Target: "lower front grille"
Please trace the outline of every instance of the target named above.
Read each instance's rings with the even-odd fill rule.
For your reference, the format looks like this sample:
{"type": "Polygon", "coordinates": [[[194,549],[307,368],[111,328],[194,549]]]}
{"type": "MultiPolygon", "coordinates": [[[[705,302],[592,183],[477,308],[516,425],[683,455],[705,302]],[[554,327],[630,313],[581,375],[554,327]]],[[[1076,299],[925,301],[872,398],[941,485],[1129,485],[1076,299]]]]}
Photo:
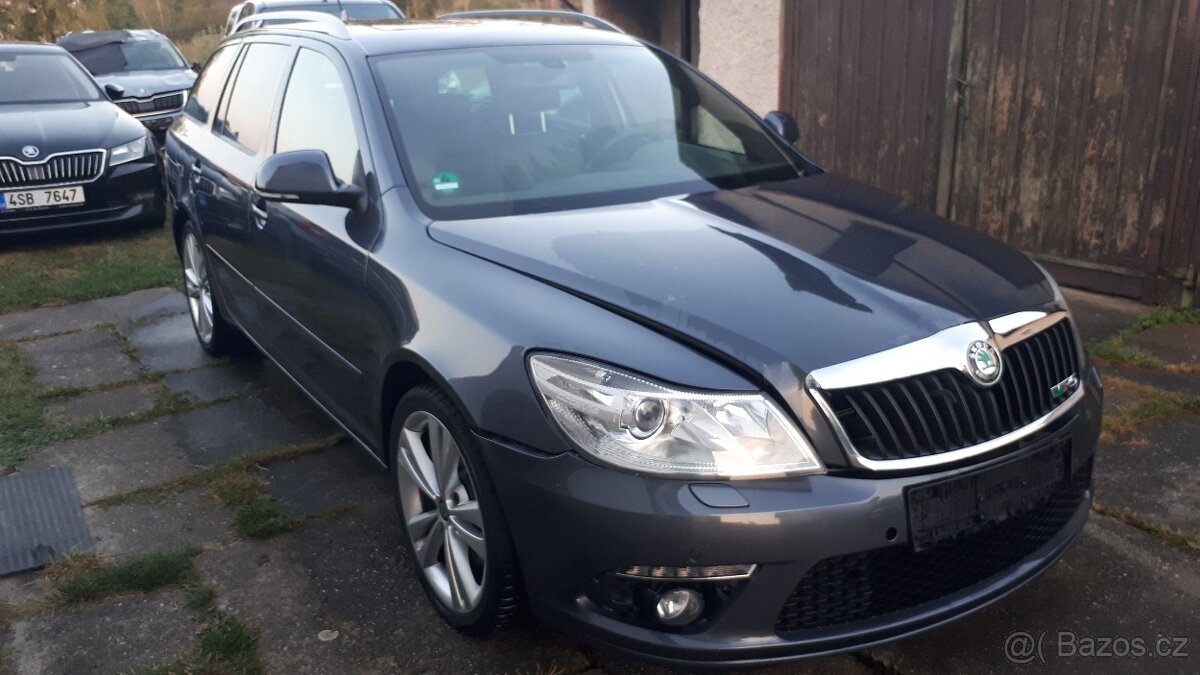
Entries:
{"type": "Polygon", "coordinates": [[[143,100],[133,99],[124,99],[114,102],[129,114],[140,115],[157,113],[178,110],[182,108],[185,102],[185,95],[181,92],[174,93],[143,100]]]}
{"type": "Polygon", "coordinates": [[[1022,515],[1008,519],[988,529],[917,552],[906,546],[895,546],[825,559],[813,566],[800,581],[777,618],[776,631],[783,633],[822,628],[873,618],[918,607],[989,580],[1022,561],[1057,535],[1076,513],[1090,480],[1091,466],[1090,460],[1067,485],[1040,506],[1022,515]]]}

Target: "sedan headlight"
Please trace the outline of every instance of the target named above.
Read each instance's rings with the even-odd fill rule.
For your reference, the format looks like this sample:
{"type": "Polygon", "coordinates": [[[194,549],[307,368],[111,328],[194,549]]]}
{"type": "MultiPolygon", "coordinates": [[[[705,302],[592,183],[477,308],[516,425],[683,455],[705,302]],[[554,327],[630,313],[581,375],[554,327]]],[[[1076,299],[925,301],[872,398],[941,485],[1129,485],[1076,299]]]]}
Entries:
{"type": "Polygon", "coordinates": [[[820,472],[824,470],[813,449],[786,416],[762,394],[679,390],[598,363],[540,353],[529,358],[530,373],[554,420],[579,449],[606,463],[638,472],[696,478],[746,478],[820,472]]]}
{"type": "Polygon", "coordinates": [[[144,158],[149,154],[149,145],[148,138],[144,136],[133,141],[114,147],[109,150],[109,160],[110,166],[117,166],[129,162],[144,158]]]}

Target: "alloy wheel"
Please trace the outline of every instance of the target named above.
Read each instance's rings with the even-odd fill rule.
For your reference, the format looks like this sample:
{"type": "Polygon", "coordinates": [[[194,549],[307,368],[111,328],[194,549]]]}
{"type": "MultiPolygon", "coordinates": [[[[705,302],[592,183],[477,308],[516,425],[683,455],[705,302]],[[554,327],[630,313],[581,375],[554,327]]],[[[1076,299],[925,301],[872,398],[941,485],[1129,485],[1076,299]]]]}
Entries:
{"type": "Polygon", "coordinates": [[[416,410],[405,421],[399,437],[398,474],[402,512],[407,533],[411,540],[418,564],[435,594],[446,608],[459,613],[468,613],[480,604],[487,557],[482,516],[475,484],[457,443],[448,428],[431,413],[416,410]]]}
{"type": "Polygon", "coordinates": [[[199,339],[206,345],[212,343],[214,332],[214,318],[212,294],[206,261],[197,239],[193,233],[188,232],[185,237],[183,248],[183,261],[185,285],[191,317],[199,339]]]}

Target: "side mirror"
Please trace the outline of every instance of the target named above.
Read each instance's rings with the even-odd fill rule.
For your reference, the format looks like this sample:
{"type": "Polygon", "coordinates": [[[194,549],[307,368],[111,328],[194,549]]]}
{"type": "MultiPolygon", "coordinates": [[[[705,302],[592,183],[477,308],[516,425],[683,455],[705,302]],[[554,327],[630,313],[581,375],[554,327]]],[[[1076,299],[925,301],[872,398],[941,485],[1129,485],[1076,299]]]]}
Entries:
{"type": "Polygon", "coordinates": [[[350,209],[359,209],[366,194],[361,188],[351,185],[339,186],[327,155],[320,150],[299,150],[276,154],[268,158],[261,166],[256,177],[256,189],[265,199],[287,203],[337,206],[350,209]]]}
{"type": "Polygon", "coordinates": [[[797,121],[789,114],[778,111],[771,111],[763,118],[766,123],[776,134],[790,145],[795,144],[799,139],[799,131],[797,121]]]}
{"type": "Polygon", "coordinates": [[[122,99],[125,97],[125,89],[120,85],[112,83],[104,85],[104,90],[109,99],[114,101],[122,99]]]}
{"type": "Polygon", "coordinates": [[[194,62],[190,64],[190,69],[194,72],[198,74],[202,71],[202,64],[198,62],[194,62]]]}

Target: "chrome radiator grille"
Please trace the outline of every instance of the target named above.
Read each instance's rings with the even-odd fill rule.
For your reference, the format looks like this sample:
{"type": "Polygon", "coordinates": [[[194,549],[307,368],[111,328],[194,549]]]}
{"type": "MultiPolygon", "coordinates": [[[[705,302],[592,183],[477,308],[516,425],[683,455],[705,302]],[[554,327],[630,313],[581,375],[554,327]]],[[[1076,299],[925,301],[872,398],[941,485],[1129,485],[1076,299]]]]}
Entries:
{"type": "Polygon", "coordinates": [[[47,186],[89,182],[99,177],[104,170],[105,153],[101,150],[55,155],[39,163],[24,163],[13,158],[0,158],[0,188],[33,188],[47,186]]]}

